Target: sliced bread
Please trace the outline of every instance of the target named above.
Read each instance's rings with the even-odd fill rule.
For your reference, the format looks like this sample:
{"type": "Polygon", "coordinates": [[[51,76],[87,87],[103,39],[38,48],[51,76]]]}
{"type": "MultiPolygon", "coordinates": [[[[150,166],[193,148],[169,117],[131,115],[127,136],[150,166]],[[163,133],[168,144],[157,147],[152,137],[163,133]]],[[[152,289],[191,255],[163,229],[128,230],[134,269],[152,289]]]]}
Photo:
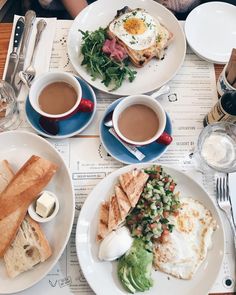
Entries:
{"type": "Polygon", "coordinates": [[[4,258],[5,263],[8,275],[13,278],[23,272],[31,269],[35,265],[39,263],[44,261],[51,256],[52,252],[51,248],[47,240],[38,223],[33,220],[27,215],[23,221],[18,231],[15,239],[5,253],[4,258]]]}
{"type": "Polygon", "coordinates": [[[108,232],[109,232],[113,230],[117,229],[118,226],[121,222],[120,212],[118,203],[116,195],[112,195],[110,198],[109,203],[109,208],[108,225],[108,232]]]}
{"type": "Polygon", "coordinates": [[[144,172],[140,170],[135,169],[131,171],[123,174],[119,176],[119,178],[120,184],[123,190],[126,194],[130,202],[132,207],[135,207],[140,197],[144,187],[148,179],[149,175],[144,172]]]}
{"type": "Polygon", "coordinates": [[[105,237],[108,233],[108,228],[109,210],[109,203],[110,202],[106,201],[102,203],[100,207],[99,216],[98,230],[97,239],[98,242],[104,239],[105,237]]]}
{"type": "Polygon", "coordinates": [[[130,211],[131,207],[131,204],[126,194],[122,189],[120,186],[116,185],[115,188],[115,192],[117,199],[120,212],[121,220],[123,222],[127,216],[130,211]]]}

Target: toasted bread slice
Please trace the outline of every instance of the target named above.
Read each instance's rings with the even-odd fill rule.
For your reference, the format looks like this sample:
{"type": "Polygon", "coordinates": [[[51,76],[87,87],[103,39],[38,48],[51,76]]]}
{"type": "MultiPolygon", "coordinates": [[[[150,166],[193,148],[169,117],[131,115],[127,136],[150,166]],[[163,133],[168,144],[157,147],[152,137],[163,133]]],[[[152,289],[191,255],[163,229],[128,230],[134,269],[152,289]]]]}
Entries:
{"type": "Polygon", "coordinates": [[[47,160],[37,156],[32,156],[22,167],[13,178],[7,186],[0,195],[0,233],[1,231],[0,240],[0,257],[2,257],[9,246],[14,239],[19,228],[25,216],[30,203],[34,200],[51,179],[58,167],[53,163],[47,160]]]}
{"type": "Polygon", "coordinates": [[[124,48],[127,53],[130,60],[134,66],[138,67],[142,67],[149,62],[153,58],[155,57],[161,60],[164,56],[165,50],[168,46],[173,38],[173,33],[169,31],[166,27],[161,24],[156,20],[158,27],[158,32],[156,38],[156,43],[152,44],[148,47],[144,49],[140,50],[136,50],[132,48],[115,34],[110,27],[111,24],[115,22],[122,14],[130,13],[134,13],[134,15],[136,11],[146,11],[139,8],[133,10],[128,7],[124,7],[123,9],[117,11],[117,14],[114,20],[110,22],[107,32],[110,39],[114,39],[124,48]]]}
{"type": "Polygon", "coordinates": [[[104,239],[105,237],[108,233],[108,228],[109,210],[109,203],[110,202],[106,201],[105,202],[101,204],[99,214],[99,220],[98,227],[97,240],[98,242],[104,239]]]}
{"type": "Polygon", "coordinates": [[[115,192],[117,199],[120,212],[121,222],[124,221],[129,212],[131,208],[131,204],[126,194],[122,189],[120,186],[116,185],[115,188],[115,192]]]}
{"type": "Polygon", "coordinates": [[[108,226],[108,230],[109,232],[117,228],[121,221],[120,212],[116,195],[112,195],[110,198],[109,207],[109,215],[108,226]]]}
{"type": "Polygon", "coordinates": [[[123,174],[119,176],[120,185],[126,194],[130,202],[132,207],[135,207],[140,197],[144,187],[148,179],[149,175],[144,172],[140,170],[135,169],[131,171],[123,174]]]}
{"type": "Polygon", "coordinates": [[[52,252],[51,248],[47,240],[38,223],[33,220],[28,216],[26,216],[22,223],[12,244],[5,253],[4,258],[8,275],[13,278],[23,272],[31,269],[35,265],[41,262],[43,262],[51,256],[52,252]]]}

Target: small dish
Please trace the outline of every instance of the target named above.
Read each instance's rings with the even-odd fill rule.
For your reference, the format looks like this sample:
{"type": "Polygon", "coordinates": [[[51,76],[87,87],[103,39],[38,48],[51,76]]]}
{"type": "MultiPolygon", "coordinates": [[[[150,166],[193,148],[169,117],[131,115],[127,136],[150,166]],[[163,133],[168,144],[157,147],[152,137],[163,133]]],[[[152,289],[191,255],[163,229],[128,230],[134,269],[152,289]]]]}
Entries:
{"type": "Polygon", "coordinates": [[[29,206],[28,211],[29,214],[31,218],[35,220],[36,222],[43,223],[51,221],[57,214],[59,210],[59,203],[58,199],[56,195],[50,191],[43,191],[43,192],[41,192],[37,199],[29,206]],[[45,218],[40,216],[40,215],[36,213],[36,204],[37,200],[44,192],[46,192],[47,193],[54,198],[55,202],[53,209],[49,216],[45,218]]]}
{"type": "MultiPolygon", "coordinates": [[[[155,142],[138,148],[145,156],[140,162],[135,156],[128,152],[126,148],[109,132],[109,128],[105,126],[103,121],[105,117],[109,112],[113,111],[116,106],[120,101],[125,98],[120,98],[116,100],[111,104],[110,104],[105,112],[103,117],[100,122],[99,132],[101,141],[107,153],[111,155],[116,160],[125,164],[133,164],[149,162],[155,161],[158,158],[167,150],[168,146],[160,144],[155,142]]],[[[172,135],[172,126],[170,118],[166,112],[166,125],[164,131],[171,135],[172,135]]]]}
{"type": "Polygon", "coordinates": [[[187,41],[192,50],[203,59],[216,64],[223,64],[227,63],[230,57],[231,51],[235,46],[236,42],[236,37],[235,33],[236,29],[236,23],[235,18],[236,10],[236,6],[222,2],[210,2],[199,5],[191,11],[186,20],[185,25],[185,32],[187,41]]]}
{"type": "Polygon", "coordinates": [[[80,83],[82,90],[82,97],[90,100],[94,103],[94,107],[93,112],[85,113],[78,113],[64,120],[58,121],[59,131],[57,135],[53,135],[48,133],[41,127],[39,123],[40,115],[34,110],[29,101],[29,97],[27,97],[25,107],[26,117],[28,122],[33,129],[39,134],[49,138],[60,139],[71,137],[81,132],[88,127],[88,126],[92,121],[94,117],[96,110],[96,96],[92,88],[84,81],[80,77],[75,76],[80,83]]]}

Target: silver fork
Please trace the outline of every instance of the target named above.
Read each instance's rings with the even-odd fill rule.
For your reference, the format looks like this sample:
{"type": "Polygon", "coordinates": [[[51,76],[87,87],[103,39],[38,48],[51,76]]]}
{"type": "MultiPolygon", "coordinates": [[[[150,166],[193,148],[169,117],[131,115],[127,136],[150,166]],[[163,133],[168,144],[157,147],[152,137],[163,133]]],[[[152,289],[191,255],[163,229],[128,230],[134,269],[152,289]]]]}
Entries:
{"type": "Polygon", "coordinates": [[[41,19],[37,24],[37,31],[34,46],[30,62],[29,66],[23,71],[19,73],[19,75],[23,83],[30,87],[32,80],[35,78],[36,72],[34,65],[34,63],[35,57],[39,42],[41,38],[41,35],[47,24],[45,20],[41,19]]]}
{"type": "Polygon", "coordinates": [[[228,182],[228,173],[226,176],[222,176],[217,178],[216,184],[217,196],[217,202],[219,207],[225,214],[231,226],[234,236],[234,245],[236,250],[236,229],[234,220],[233,215],[231,202],[230,197],[228,182]]]}

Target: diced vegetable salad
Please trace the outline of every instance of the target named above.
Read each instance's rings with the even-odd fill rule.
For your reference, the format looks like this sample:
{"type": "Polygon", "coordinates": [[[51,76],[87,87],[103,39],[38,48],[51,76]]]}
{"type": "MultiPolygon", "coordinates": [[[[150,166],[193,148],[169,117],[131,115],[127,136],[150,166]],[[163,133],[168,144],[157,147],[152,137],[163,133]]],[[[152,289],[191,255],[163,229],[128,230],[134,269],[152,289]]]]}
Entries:
{"type": "Polygon", "coordinates": [[[174,225],[170,223],[169,216],[172,215],[178,215],[179,201],[178,193],[174,192],[176,184],[172,177],[165,172],[161,166],[155,165],[145,170],[145,172],[150,175],[147,183],[137,205],[127,217],[126,222],[130,230],[133,237],[141,238],[145,242],[146,248],[152,251],[152,246],[154,241],[164,242],[168,239],[168,235],[172,230],[174,225]]]}

